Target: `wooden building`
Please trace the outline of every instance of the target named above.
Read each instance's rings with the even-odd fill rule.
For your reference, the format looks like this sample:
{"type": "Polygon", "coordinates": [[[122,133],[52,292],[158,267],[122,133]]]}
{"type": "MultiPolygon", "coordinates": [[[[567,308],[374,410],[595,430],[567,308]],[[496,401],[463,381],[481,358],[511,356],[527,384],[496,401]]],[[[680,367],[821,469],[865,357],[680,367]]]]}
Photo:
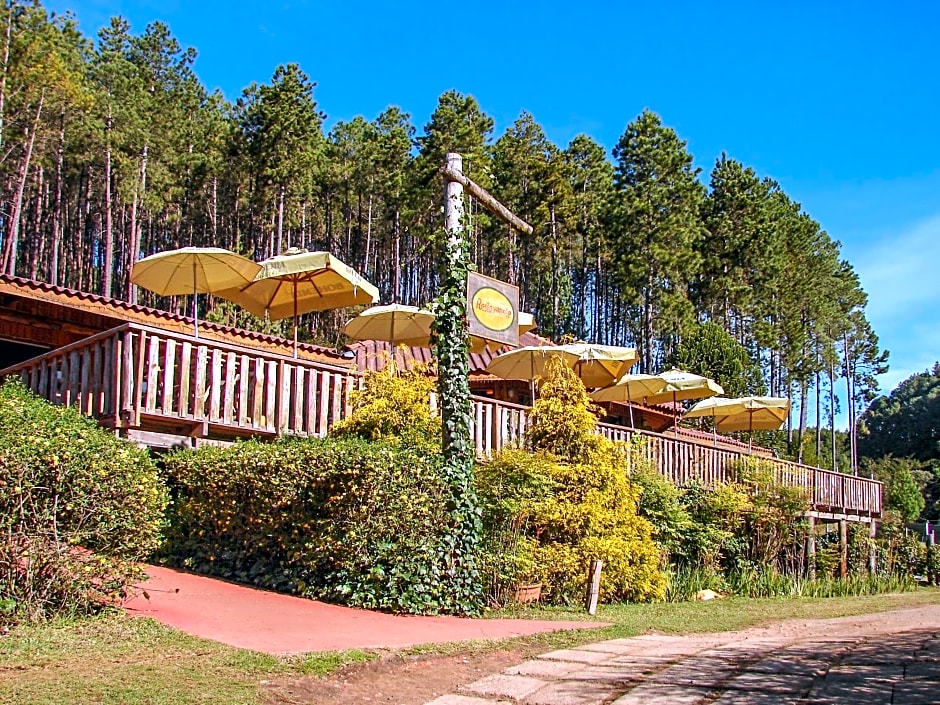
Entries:
{"type": "MultiPolygon", "coordinates": [[[[377,343],[355,344],[343,352],[302,344],[295,359],[290,340],[199,321],[199,338],[194,337],[192,318],[22,278],[0,275],[0,375],[17,375],[39,395],[54,402],[74,406],[122,436],[153,447],[191,446],[249,437],[275,437],[279,435],[321,436],[348,412],[349,392],[360,383],[362,371],[383,365],[389,348],[377,343]]],[[[647,457],[664,475],[681,485],[695,478],[707,483],[728,479],[728,467],[734,460],[754,452],[737,442],[686,429],[660,431],[626,428],[622,423],[601,423],[598,430],[611,439],[629,441],[639,434],[646,442],[630,447],[647,457]]],[[[882,513],[882,485],[876,481],[769,458],[779,482],[804,487],[811,501],[810,520],[874,522],[882,513]]],[[[494,379],[484,372],[492,353],[471,356],[473,397],[473,431],[477,452],[483,457],[522,440],[530,408],[516,401],[527,401],[528,383],[494,379]]],[[[670,419],[671,409],[636,407],[649,428],[670,419]]],[[[403,354],[410,360],[432,362],[428,349],[414,349],[403,354]]],[[[622,421],[623,409],[614,409],[606,421],[622,421]]],[[[523,340],[536,345],[540,339],[523,340]]]]}

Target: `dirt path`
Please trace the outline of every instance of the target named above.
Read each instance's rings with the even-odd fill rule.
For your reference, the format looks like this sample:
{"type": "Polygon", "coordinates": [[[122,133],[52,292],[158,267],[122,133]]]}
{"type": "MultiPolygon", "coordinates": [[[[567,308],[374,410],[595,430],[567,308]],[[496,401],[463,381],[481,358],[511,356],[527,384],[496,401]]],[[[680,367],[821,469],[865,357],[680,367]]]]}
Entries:
{"type": "Polygon", "coordinates": [[[392,657],[373,663],[347,668],[327,678],[297,678],[266,684],[271,704],[350,705],[388,703],[399,705],[463,705],[522,702],[532,705],[637,705],[651,703],[717,703],[721,705],[775,703],[890,703],[894,705],[923,705],[940,703],[940,608],[929,607],[825,620],[791,620],[736,632],[683,636],[648,635],[591,644],[579,648],[541,654],[518,650],[456,656],[392,657]]]}

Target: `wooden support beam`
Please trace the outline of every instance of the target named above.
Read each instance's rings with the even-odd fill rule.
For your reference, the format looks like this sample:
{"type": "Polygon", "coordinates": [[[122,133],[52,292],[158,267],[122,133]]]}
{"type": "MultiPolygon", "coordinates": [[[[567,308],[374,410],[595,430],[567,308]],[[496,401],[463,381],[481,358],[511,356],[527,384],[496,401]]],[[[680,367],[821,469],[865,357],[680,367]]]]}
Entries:
{"type": "Polygon", "coordinates": [[[840,575],[842,578],[846,578],[848,574],[848,521],[844,519],[839,520],[840,558],[840,575]]]}
{"type": "Polygon", "coordinates": [[[506,223],[520,232],[531,235],[533,231],[533,227],[514,214],[484,189],[460,172],[454,169],[449,165],[444,165],[439,172],[449,181],[459,183],[489,211],[506,223]]]}
{"type": "Polygon", "coordinates": [[[816,575],[816,518],[811,516],[807,518],[808,527],[807,534],[807,562],[806,566],[807,570],[807,577],[811,580],[815,579],[816,575]]]}

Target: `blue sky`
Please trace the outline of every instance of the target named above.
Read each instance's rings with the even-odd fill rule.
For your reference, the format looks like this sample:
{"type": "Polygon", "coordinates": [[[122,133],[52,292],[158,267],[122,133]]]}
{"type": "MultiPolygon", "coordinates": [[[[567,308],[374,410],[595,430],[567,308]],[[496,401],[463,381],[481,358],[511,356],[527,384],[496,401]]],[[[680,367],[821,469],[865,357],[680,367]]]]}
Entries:
{"type": "Polygon", "coordinates": [[[264,3],[162,0],[48,0],[45,6],[57,12],[74,11],[85,34],[93,34],[116,13],[129,19],[136,34],[156,18],[167,23],[181,43],[199,50],[196,70],[203,82],[233,100],[251,81],[267,82],[278,64],[296,61],[317,84],[316,97],[330,124],[362,115],[370,119],[391,104],[404,108],[419,128],[426,123],[439,95],[450,88],[472,94],[495,120],[497,136],[524,110],[531,112],[556,144],[563,147],[578,133],[587,133],[610,150],[629,123],[647,106],[678,132],[706,175],[721,151],[775,180],[842,245],[843,254],[855,267],[870,298],[868,314],[883,347],[891,350],[891,371],[880,379],[884,393],[940,358],[940,46],[940,2],[649,3],[608,1],[475,3],[290,1],[264,3]]]}

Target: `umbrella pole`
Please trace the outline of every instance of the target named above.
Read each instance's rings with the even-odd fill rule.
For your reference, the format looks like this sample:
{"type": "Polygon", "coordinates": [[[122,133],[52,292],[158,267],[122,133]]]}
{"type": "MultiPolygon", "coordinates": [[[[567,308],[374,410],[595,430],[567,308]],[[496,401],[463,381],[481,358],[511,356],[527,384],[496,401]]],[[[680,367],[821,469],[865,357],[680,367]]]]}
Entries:
{"type": "Polygon", "coordinates": [[[392,375],[393,377],[397,376],[397,366],[395,340],[395,324],[396,312],[393,311],[391,317],[388,340],[390,344],[390,358],[389,362],[391,366],[392,375]]]}
{"type": "Polygon", "coordinates": [[[676,396],[676,392],[673,392],[673,399],[675,419],[674,432],[675,435],[678,439],[678,432],[679,416],[678,411],[676,408],[677,401],[676,396]]]}
{"type": "Polygon", "coordinates": [[[193,269],[193,307],[194,329],[194,337],[199,338],[198,325],[198,305],[197,276],[197,266],[194,258],[192,267],[193,269]]]}
{"type": "Polygon", "coordinates": [[[295,277],[293,284],[293,355],[294,359],[298,359],[298,336],[297,313],[298,308],[297,295],[297,281],[295,277]]]}

